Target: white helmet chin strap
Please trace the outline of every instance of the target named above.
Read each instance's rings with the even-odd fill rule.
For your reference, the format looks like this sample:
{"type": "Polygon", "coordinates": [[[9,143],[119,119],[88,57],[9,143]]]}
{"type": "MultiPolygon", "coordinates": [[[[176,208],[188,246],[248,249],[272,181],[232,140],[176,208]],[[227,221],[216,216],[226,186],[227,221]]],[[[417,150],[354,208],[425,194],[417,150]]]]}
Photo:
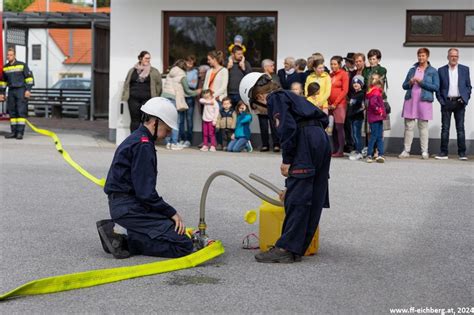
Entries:
{"type": "Polygon", "coordinates": [[[154,133],[152,137],[153,142],[155,142],[157,139],[158,133],[157,135],[158,131],[159,119],[160,118],[156,117],[155,122],[154,129],[154,133]]]}

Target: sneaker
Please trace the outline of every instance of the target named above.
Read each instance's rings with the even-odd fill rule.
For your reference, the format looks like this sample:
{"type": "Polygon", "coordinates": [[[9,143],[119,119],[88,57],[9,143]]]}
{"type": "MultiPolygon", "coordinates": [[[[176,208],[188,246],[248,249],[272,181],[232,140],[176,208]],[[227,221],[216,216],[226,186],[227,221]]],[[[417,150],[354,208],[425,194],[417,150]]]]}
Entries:
{"type": "Polygon", "coordinates": [[[368,153],[368,148],[366,147],[365,146],[362,150],[361,155],[362,153],[363,158],[366,158],[368,153]]]}
{"type": "Polygon", "coordinates": [[[354,154],[349,156],[349,159],[352,161],[354,161],[362,159],[363,157],[361,153],[356,153],[354,154]]]}
{"type": "Polygon", "coordinates": [[[444,153],[441,153],[437,155],[436,154],[435,159],[440,160],[446,160],[448,159],[448,155],[444,153]]]}
{"type": "Polygon", "coordinates": [[[374,160],[378,163],[383,163],[385,162],[385,158],[383,156],[379,156],[374,160]]]}
{"type": "Polygon", "coordinates": [[[372,163],[373,162],[373,158],[370,156],[368,156],[366,160],[367,163],[372,163]]]}
{"type": "Polygon", "coordinates": [[[128,250],[126,239],[123,235],[118,234],[113,231],[114,224],[112,221],[108,222],[100,221],[96,223],[98,227],[97,227],[102,244],[106,247],[111,254],[117,259],[122,259],[130,257],[130,253],[128,250]]]}
{"type": "Polygon", "coordinates": [[[281,249],[276,247],[271,247],[269,251],[257,254],[255,257],[256,261],[262,263],[291,263],[295,262],[295,259],[293,253],[281,249]]]}
{"type": "Polygon", "coordinates": [[[211,152],[216,152],[216,148],[213,146],[211,146],[209,150],[211,152]]]}
{"type": "Polygon", "coordinates": [[[280,147],[278,146],[274,146],[273,148],[273,152],[277,153],[280,152],[280,147]]]}
{"type": "Polygon", "coordinates": [[[404,150],[403,152],[397,157],[401,159],[408,158],[410,157],[410,153],[404,150]]]}
{"type": "Polygon", "coordinates": [[[171,143],[167,143],[166,145],[166,149],[171,150],[171,143]]]}
{"type": "Polygon", "coordinates": [[[185,143],[182,139],[181,142],[180,140],[178,144],[182,146],[184,146],[184,142],[185,143]]]}
{"type": "Polygon", "coordinates": [[[191,145],[190,141],[186,141],[183,143],[183,147],[185,148],[189,148],[191,145]]]}
{"type": "Polygon", "coordinates": [[[250,141],[248,141],[246,146],[247,152],[251,153],[252,151],[253,153],[253,147],[250,141]]]}
{"type": "Polygon", "coordinates": [[[344,154],[341,152],[338,152],[334,153],[331,155],[333,158],[337,158],[344,157],[344,154]]]}
{"type": "Polygon", "coordinates": [[[227,146],[223,146],[223,151],[227,152],[227,146]]]}
{"type": "Polygon", "coordinates": [[[171,150],[177,151],[179,150],[183,150],[183,147],[181,145],[177,144],[171,144],[171,150]]]}
{"type": "Polygon", "coordinates": [[[468,159],[466,155],[459,155],[458,159],[462,161],[467,161],[468,159]]]}
{"type": "Polygon", "coordinates": [[[206,146],[204,144],[201,149],[199,150],[205,152],[206,152],[210,149],[206,146]]]}
{"type": "Polygon", "coordinates": [[[268,152],[269,151],[269,147],[265,146],[263,146],[262,148],[261,146],[260,152],[268,152]]]}
{"type": "Polygon", "coordinates": [[[422,159],[426,160],[429,159],[429,153],[427,152],[423,152],[421,156],[422,158],[422,159]]]}
{"type": "Polygon", "coordinates": [[[223,149],[223,148],[222,144],[217,144],[217,145],[216,149],[220,151],[224,150],[223,149]]]}

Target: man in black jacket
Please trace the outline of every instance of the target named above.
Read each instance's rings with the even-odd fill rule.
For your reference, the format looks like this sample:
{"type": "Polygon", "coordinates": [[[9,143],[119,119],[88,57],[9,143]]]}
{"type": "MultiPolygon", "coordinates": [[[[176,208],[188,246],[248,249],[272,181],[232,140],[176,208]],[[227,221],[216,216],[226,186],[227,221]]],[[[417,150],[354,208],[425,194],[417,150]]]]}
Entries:
{"type": "Polygon", "coordinates": [[[239,89],[240,82],[244,76],[252,71],[252,68],[250,64],[245,58],[242,46],[237,45],[232,48],[231,55],[228,59],[227,64],[227,68],[229,72],[228,89],[227,93],[232,102],[232,106],[235,108],[240,100],[239,89]]]}

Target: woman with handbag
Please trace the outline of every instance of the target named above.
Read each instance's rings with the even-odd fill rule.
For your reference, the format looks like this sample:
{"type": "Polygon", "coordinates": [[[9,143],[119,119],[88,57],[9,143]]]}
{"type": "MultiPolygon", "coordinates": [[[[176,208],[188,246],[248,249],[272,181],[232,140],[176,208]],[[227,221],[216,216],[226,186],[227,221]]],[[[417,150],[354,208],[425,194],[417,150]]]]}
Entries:
{"type": "MultiPolygon", "coordinates": [[[[167,76],[163,86],[163,92],[161,96],[170,100],[175,106],[178,112],[189,110],[185,99],[185,95],[191,96],[195,96],[201,93],[200,89],[193,90],[189,88],[186,72],[187,68],[185,60],[181,59],[178,59],[171,68],[167,76]]],[[[172,150],[182,150],[183,146],[179,145],[178,142],[179,130],[172,129],[171,137],[166,137],[166,148],[172,150]]]]}
{"type": "Polygon", "coordinates": [[[128,105],[131,119],[130,130],[132,132],[138,129],[141,121],[142,113],[140,109],[142,105],[146,103],[150,99],[154,97],[160,96],[162,88],[161,74],[156,68],[152,67],[150,62],[151,56],[148,51],[141,51],[139,55],[137,64],[128,71],[125,81],[121,98],[122,102],[128,102],[128,105]]]}

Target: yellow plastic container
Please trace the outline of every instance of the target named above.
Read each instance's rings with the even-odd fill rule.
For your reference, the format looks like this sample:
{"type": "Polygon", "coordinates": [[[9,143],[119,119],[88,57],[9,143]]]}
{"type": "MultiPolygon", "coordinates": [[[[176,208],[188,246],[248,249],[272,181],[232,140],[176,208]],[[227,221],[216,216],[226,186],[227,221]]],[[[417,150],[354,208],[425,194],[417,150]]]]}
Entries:
{"type": "MultiPolygon", "coordinates": [[[[267,251],[270,247],[275,245],[276,241],[280,238],[284,219],[285,217],[285,212],[283,207],[279,207],[263,201],[259,209],[260,211],[259,238],[261,251],[267,251]]],[[[317,253],[319,246],[319,226],[312,240],[312,241],[305,254],[305,256],[313,255],[317,253]]]]}

